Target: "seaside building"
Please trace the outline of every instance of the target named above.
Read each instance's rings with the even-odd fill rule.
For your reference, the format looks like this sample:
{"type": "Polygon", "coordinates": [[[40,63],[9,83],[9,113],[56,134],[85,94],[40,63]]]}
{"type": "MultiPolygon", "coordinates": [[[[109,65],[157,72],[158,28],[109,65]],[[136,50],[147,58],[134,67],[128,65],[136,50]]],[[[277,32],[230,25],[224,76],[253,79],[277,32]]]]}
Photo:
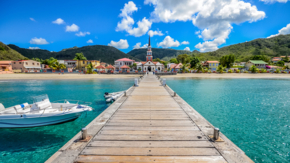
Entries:
{"type": "Polygon", "coordinates": [[[32,60],[21,60],[17,61],[12,61],[12,69],[15,70],[20,70],[22,72],[40,72],[41,68],[41,66],[40,62],[39,62],[32,60]]]}
{"type": "Polygon", "coordinates": [[[152,72],[150,71],[155,71],[159,72],[163,71],[164,67],[164,65],[159,62],[153,62],[153,57],[151,48],[150,35],[149,37],[148,49],[147,51],[146,62],[136,62],[137,66],[137,70],[145,71],[152,72]]]}
{"type": "Polygon", "coordinates": [[[84,70],[82,71],[86,70],[86,66],[91,63],[92,63],[93,67],[99,66],[100,65],[100,61],[96,60],[77,60],[76,65],[76,69],[80,70],[84,70]]]}
{"type": "Polygon", "coordinates": [[[12,61],[0,61],[0,74],[9,73],[13,73],[12,68],[12,61]]]}
{"type": "Polygon", "coordinates": [[[77,65],[77,60],[58,60],[59,63],[62,64],[66,65],[66,68],[75,68],[77,65]]]}
{"type": "Polygon", "coordinates": [[[258,68],[262,68],[266,69],[267,63],[262,60],[250,60],[245,64],[245,68],[248,69],[252,66],[254,65],[258,68]]]}
{"type": "Polygon", "coordinates": [[[218,67],[220,63],[219,61],[206,61],[204,65],[205,65],[210,69],[214,71],[217,70],[218,67]]]}
{"type": "Polygon", "coordinates": [[[121,58],[123,59],[119,59],[115,61],[115,65],[114,66],[116,71],[117,69],[117,71],[121,70],[121,67],[125,65],[130,66],[132,66],[135,62],[135,61],[128,58],[121,58]]]}

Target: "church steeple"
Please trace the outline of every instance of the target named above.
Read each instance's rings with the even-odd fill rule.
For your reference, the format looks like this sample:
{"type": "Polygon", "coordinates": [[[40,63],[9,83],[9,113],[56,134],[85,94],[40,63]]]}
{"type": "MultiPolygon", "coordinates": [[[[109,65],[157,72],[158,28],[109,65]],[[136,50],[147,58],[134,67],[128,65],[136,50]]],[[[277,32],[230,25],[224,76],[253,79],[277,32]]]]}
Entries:
{"type": "Polygon", "coordinates": [[[150,61],[152,62],[153,56],[152,55],[151,46],[150,37],[149,35],[149,40],[148,47],[147,54],[146,58],[147,62],[150,61]]]}
{"type": "Polygon", "coordinates": [[[151,46],[150,41],[150,34],[149,36],[149,41],[148,46],[151,46]]]}

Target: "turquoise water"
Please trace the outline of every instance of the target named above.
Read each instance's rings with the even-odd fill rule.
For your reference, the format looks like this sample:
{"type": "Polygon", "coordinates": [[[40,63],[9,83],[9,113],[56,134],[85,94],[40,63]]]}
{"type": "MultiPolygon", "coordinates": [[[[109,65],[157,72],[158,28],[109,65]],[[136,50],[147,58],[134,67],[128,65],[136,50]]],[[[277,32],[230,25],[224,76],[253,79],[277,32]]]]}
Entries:
{"type": "Polygon", "coordinates": [[[290,80],[278,80],[256,79],[196,79],[186,78],[184,79],[168,79],[167,84],[179,95],[210,122],[217,127],[233,142],[239,147],[255,162],[290,162],[290,89],[290,80]]]}
{"type": "Polygon", "coordinates": [[[43,80],[25,81],[13,81],[6,82],[0,81],[0,102],[6,107],[27,102],[32,103],[31,97],[47,93],[51,101],[63,99],[80,100],[92,102],[92,106],[95,110],[86,114],[84,114],[76,120],[71,122],[55,125],[31,128],[13,129],[0,129],[0,162],[5,162],[12,163],[18,162],[25,163],[27,162],[40,163],[45,161],[85,126],[96,117],[104,110],[108,107],[104,100],[103,96],[104,92],[113,92],[125,90],[133,85],[133,79],[111,79],[109,80],[104,79],[100,80],[79,80],[75,81],[69,80],[65,81],[61,80],[41,81],[43,80]]]}

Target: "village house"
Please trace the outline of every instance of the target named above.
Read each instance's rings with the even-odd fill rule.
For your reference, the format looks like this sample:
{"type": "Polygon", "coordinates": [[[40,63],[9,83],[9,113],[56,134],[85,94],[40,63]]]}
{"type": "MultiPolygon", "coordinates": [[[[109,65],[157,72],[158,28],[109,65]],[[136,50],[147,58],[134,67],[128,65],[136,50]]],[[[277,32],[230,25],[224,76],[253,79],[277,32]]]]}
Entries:
{"type": "Polygon", "coordinates": [[[75,68],[77,65],[77,60],[58,60],[59,64],[63,64],[66,65],[66,68],[75,68]]]}
{"type": "Polygon", "coordinates": [[[12,69],[15,70],[21,70],[21,72],[40,72],[41,68],[41,63],[33,60],[20,60],[16,61],[12,61],[12,69]]]}
{"type": "Polygon", "coordinates": [[[12,61],[0,61],[0,74],[9,73],[13,73],[12,68],[12,61]]]}
{"type": "Polygon", "coordinates": [[[258,68],[262,68],[266,69],[267,63],[262,60],[250,60],[245,64],[245,68],[248,69],[254,65],[255,66],[258,68]]]}
{"type": "Polygon", "coordinates": [[[216,71],[219,65],[219,61],[207,61],[203,64],[207,66],[205,67],[207,67],[212,70],[215,71],[216,71]]]}
{"type": "Polygon", "coordinates": [[[123,59],[119,59],[115,61],[115,65],[114,66],[116,71],[122,70],[121,69],[121,67],[125,65],[129,67],[129,66],[133,66],[133,65],[135,61],[128,58],[121,58],[123,59]]]}
{"type": "Polygon", "coordinates": [[[93,67],[99,66],[100,65],[100,61],[96,60],[78,60],[76,63],[76,69],[80,70],[85,71],[88,64],[92,63],[93,67]]]}

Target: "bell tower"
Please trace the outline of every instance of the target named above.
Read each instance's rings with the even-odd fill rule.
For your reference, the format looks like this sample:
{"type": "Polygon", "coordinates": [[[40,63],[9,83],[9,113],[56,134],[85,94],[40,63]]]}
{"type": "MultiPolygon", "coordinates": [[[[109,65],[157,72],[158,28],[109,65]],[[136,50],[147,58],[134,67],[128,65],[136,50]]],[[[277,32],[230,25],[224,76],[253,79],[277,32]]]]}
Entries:
{"type": "Polygon", "coordinates": [[[150,40],[150,36],[149,35],[149,40],[147,53],[146,60],[147,62],[150,61],[152,62],[153,58],[151,48],[150,40]]]}

